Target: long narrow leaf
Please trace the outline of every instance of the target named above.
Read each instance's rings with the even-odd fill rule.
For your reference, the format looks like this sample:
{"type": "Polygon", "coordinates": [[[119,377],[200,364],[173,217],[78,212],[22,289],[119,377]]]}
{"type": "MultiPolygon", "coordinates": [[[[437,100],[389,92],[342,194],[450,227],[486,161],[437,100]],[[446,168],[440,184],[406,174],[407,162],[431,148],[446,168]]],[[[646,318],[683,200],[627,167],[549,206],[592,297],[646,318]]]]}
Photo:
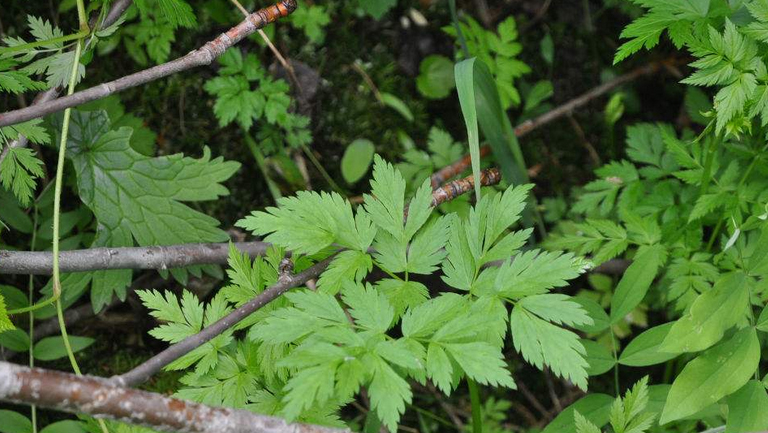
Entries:
{"type": "Polygon", "coordinates": [[[475,93],[475,81],[474,76],[476,60],[474,57],[456,64],[455,69],[455,79],[460,103],[468,134],[468,139],[471,158],[472,170],[475,181],[475,195],[478,202],[480,199],[480,162],[478,121],[477,117],[475,93]]]}

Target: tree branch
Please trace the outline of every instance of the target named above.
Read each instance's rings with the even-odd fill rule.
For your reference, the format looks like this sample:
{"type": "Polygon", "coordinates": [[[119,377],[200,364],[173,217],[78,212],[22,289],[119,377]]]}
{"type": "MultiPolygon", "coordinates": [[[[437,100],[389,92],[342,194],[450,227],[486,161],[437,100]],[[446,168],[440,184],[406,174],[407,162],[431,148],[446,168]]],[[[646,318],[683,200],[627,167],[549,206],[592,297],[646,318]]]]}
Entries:
{"type": "MultiPolygon", "coordinates": [[[[199,243],[167,246],[104,248],[64,251],[60,252],[60,267],[62,272],[77,272],[118,269],[165,269],[207,264],[226,264],[228,256],[228,243],[199,243]]],[[[52,253],[48,251],[33,252],[0,250],[0,274],[25,274],[48,275],[52,273],[52,253]]],[[[271,244],[263,242],[239,242],[234,244],[240,251],[247,253],[252,257],[263,255],[271,244]]]]}
{"type": "MultiPolygon", "coordinates": [[[[165,269],[207,264],[226,264],[228,256],[228,243],[202,243],[167,246],[104,248],[64,251],[60,253],[60,267],[62,272],[80,272],[100,270],[129,269],[165,269]]],[[[52,271],[52,252],[33,252],[0,250],[0,274],[26,274],[49,275],[52,271]]],[[[450,200],[472,189],[474,184],[473,176],[469,176],[449,183],[433,192],[432,205],[436,206],[450,200]]],[[[233,244],[241,251],[247,253],[252,257],[263,255],[271,244],[263,242],[240,242],[233,244]]],[[[502,179],[498,169],[493,168],[482,171],[481,184],[485,186],[496,184],[502,179]]]]}
{"type": "MultiPolygon", "coordinates": [[[[514,131],[518,138],[524,136],[538,128],[570,113],[600,96],[621,85],[645,75],[649,75],[658,71],[665,63],[674,63],[674,60],[664,62],[654,62],[618,77],[595,88],[538,117],[526,121],[516,127],[514,131]]],[[[461,159],[441,169],[433,174],[431,178],[433,186],[441,185],[449,179],[454,177],[465,171],[471,165],[471,157],[467,155],[461,159]]],[[[481,157],[489,155],[491,151],[490,147],[487,145],[480,148],[481,157]]]]}
{"type": "Polygon", "coordinates": [[[168,397],[161,394],[119,387],[105,379],[91,376],[81,376],[37,368],[32,369],[0,361],[0,400],[17,403],[31,404],[72,413],[82,413],[148,427],[156,430],[169,432],[230,433],[342,433],[350,431],[319,426],[302,424],[290,424],[279,418],[255,414],[245,410],[214,407],[168,397]]]}
{"type": "Polygon", "coordinates": [[[115,93],[153,81],[180,72],[196,67],[210,64],[227,49],[249,35],[282,17],[289,15],[297,8],[296,0],[282,0],[278,3],[260,10],[250,15],[242,22],[201,47],[180,58],[82,91],[41,104],[34,105],[0,114],[0,126],[6,126],[26,121],[109,96],[115,93]]]}

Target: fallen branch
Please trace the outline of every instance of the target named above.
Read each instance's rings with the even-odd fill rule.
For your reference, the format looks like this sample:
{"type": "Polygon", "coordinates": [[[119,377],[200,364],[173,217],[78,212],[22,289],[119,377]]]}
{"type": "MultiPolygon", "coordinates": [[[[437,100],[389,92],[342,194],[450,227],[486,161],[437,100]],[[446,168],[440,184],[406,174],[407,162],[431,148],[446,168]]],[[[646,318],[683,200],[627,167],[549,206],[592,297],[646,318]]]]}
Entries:
{"type": "Polygon", "coordinates": [[[45,116],[52,113],[104,98],[118,92],[131,88],[180,72],[196,67],[210,64],[226,50],[244,38],[280,18],[289,15],[297,8],[296,0],[282,0],[278,3],[260,10],[250,15],[242,22],[201,47],[180,58],[82,91],[41,104],[34,105],[0,114],[0,126],[6,126],[45,116]]]}
{"type": "MultiPolygon", "coordinates": [[[[125,12],[132,3],[133,0],[116,0],[111,6],[102,23],[97,23],[98,15],[94,16],[89,24],[89,27],[101,29],[108,27],[115,23],[125,12]]],[[[58,86],[39,93],[32,102],[31,106],[43,104],[51,101],[57,98],[61,89],[58,86]]],[[[0,153],[0,162],[2,162],[10,151],[11,148],[15,148],[26,147],[28,140],[26,136],[20,135],[17,139],[10,142],[0,153]]]]}
{"type": "MultiPolygon", "coordinates": [[[[206,264],[226,264],[228,255],[228,243],[198,243],[167,246],[100,248],[66,251],[60,253],[60,272],[77,272],[120,269],[156,269],[160,270],[206,264]]],[[[0,250],[0,274],[25,274],[48,275],[52,273],[52,252],[33,252],[0,250]]],[[[271,244],[263,242],[239,242],[234,244],[239,250],[254,257],[265,253],[271,244]]]]}
{"type": "MultiPolygon", "coordinates": [[[[516,127],[514,131],[518,138],[522,137],[542,126],[571,113],[578,108],[621,85],[645,75],[649,75],[658,71],[665,63],[673,63],[669,62],[654,62],[607,82],[568,102],[538,117],[526,121],[516,127]]],[[[433,174],[431,178],[433,186],[440,185],[465,171],[471,164],[471,157],[467,155],[461,159],[441,169],[433,174]]],[[[491,153],[491,148],[487,145],[480,148],[481,158],[491,153]]]]}
{"type": "MultiPolygon", "coordinates": [[[[60,253],[60,268],[62,272],[80,272],[102,270],[129,269],[155,269],[162,270],[196,265],[215,264],[226,264],[228,256],[228,243],[201,243],[165,246],[139,247],[100,248],[66,251],[60,253]]],[[[35,252],[0,250],[0,274],[25,274],[48,275],[52,273],[52,253],[43,251],[35,252]]],[[[432,205],[436,206],[452,199],[472,189],[474,184],[473,176],[448,183],[433,192],[432,205]]],[[[239,242],[234,244],[237,249],[254,257],[264,254],[271,244],[263,242],[239,242]]],[[[481,185],[486,186],[496,184],[502,179],[498,169],[492,168],[483,171],[481,175],[481,185]]]]}
{"type": "Polygon", "coordinates": [[[16,403],[29,404],[72,413],[82,413],[148,427],[156,430],[169,432],[230,433],[341,433],[350,431],[319,426],[302,424],[290,424],[279,418],[255,414],[250,411],[215,407],[169,397],[156,393],[120,387],[105,379],[91,376],[81,376],[37,368],[32,369],[0,361],[0,400],[16,403]]]}
{"type": "MultiPolygon", "coordinates": [[[[173,345],[126,373],[109,379],[120,386],[134,386],[140,384],[169,364],[224,332],[284,293],[317,277],[329,266],[335,256],[333,255],[296,275],[282,275],[276,284],[270,287],[250,301],[200,332],[173,345]]],[[[452,182],[434,192],[432,202],[435,206],[474,189],[474,177],[470,177],[452,182]]],[[[487,185],[499,182],[501,177],[497,169],[489,169],[484,171],[480,181],[487,185]]]]}

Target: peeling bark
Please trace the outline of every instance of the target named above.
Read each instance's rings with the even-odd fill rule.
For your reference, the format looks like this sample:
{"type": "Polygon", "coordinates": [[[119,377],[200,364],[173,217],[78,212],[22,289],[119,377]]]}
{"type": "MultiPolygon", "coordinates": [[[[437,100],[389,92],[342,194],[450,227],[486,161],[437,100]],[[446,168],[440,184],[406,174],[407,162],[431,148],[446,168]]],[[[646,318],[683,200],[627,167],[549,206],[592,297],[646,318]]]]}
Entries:
{"type": "Polygon", "coordinates": [[[0,400],[16,403],[30,404],[71,413],[84,413],[98,417],[139,425],[166,432],[211,433],[345,433],[350,431],[307,424],[291,424],[280,418],[260,415],[244,410],[214,407],[169,397],[160,394],[116,386],[106,379],[90,376],[81,376],[37,368],[30,368],[0,361],[0,400]]]}

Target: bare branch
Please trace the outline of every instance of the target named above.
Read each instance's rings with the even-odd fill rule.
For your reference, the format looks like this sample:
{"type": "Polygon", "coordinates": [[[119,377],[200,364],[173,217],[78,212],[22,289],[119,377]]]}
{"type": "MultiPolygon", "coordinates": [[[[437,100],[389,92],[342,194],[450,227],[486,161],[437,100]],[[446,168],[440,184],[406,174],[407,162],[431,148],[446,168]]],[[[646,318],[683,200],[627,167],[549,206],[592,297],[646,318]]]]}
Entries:
{"type": "MultiPolygon", "coordinates": [[[[60,252],[60,267],[62,272],[76,272],[117,269],[155,269],[162,270],[193,265],[216,264],[226,264],[228,255],[228,243],[199,243],[168,246],[101,248],[67,251],[60,252]]],[[[28,252],[0,250],[0,274],[26,274],[49,275],[52,271],[52,252],[28,252]]],[[[247,253],[253,257],[264,254],[271,244],[263,242],[238,242],[233,245],[241,251],[247,253]]]]}
{"type": "Polygon", "coordinates": [[[279,418],[255,414],[245,410],[213,407],[188,401],[171,398],[161,394],[120,387],[105,379],[91,376],[81,376],[37,368],[32,369],[0,361],[0,400],[17,403],[31,404],[72,413],[82,413],[148,427],[156,430],[169,432],[230,433],[342,433],[350,431],[319,426],[302,424],[290,424],[279,418]]]}
{"type": "Polygon", "coordinates": [[[281,2],[258,11],[250,15],[242,22],[201,47],[180,58],[82,91],[42,104],[35,105],[0,114],[0,126],[6,126],[37,118],[59,111],[109,96],[115,93],[153,81],[180,72],[196,67],[210,64],[227,49],[249,35],[282,17],[289,15],[297,8],[296,0],[281,0],[281,2]]]}
{"type": "Polygon", "coordinates": [[[177,359],[209,341],[224,332],[281,295],[293,288],[303,285],[309,280],[317,277],[326,269],[335,256],[331,256],[298,274],[291,276],[283,276],[277,283],[270,287],[250,301],[195,335],[188,337],[180,342],[173,345],[126,373],[109,379],[119,386],[134,386],[144,382],[163,368],[177,359]]]}
{"type": "MultiPolygon", "coordinates": [[[[570,113],[600,96],[621,85],[645,75],[649,75],[657,71],[666,63],[675,63],[671,62],[654,62],[607,82],[568,102],[534,119],[530,119],[516,127],[514,131],[518,138],[524,136],[538,128],[570,113]]],[[[434,173],[431,178],[433,186],[440,185],[463,172],[471,165],[471,157],[467,155],[461,159],[434,173]]],[[[480,148],[481,157],[491,154],[491,148],[487,145],[480,148]]]]}

